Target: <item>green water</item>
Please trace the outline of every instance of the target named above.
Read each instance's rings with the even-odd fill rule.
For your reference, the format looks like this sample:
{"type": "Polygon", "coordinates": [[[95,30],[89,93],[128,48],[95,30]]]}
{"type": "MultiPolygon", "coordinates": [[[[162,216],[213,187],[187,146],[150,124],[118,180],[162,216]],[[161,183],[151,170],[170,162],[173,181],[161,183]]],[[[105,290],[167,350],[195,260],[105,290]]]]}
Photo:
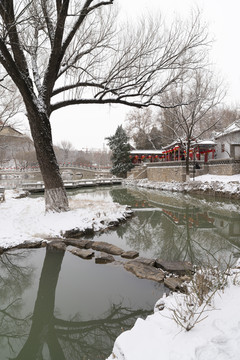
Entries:
{"type": "MultiPolygon", "coordinates": [[[[156,301],[166,290],[163,285],[147,280],[138,279],[132,274],[124,270],[122,265],[105,265],[95,264],[94,260],[83,260],[66,251],[65,253],[42,248],[42,249],[9,251],[0,257],[0,359],[47,360],[83,360],[106,359],[110,354],[116,337],[123,331],[129,329],[139,317],[145,318],[151,312],[156,301]]],[[[142,256],[160,258],[167,260],[190,260],[195,263],[203,263],[224,264],[235,260],[240,254],[240,216],[238,203],[197,198],[163,192],[128,188],[114,187],[110,188],[92,189],[87,192],[79,191],[79,196],[98,200],[110,198],[119,203],[132,205],[134,212],[134,217],[114,230],[96,234],[94,239],[116,244],[124,249],[134,249],[139,251],[142,256]]]]}

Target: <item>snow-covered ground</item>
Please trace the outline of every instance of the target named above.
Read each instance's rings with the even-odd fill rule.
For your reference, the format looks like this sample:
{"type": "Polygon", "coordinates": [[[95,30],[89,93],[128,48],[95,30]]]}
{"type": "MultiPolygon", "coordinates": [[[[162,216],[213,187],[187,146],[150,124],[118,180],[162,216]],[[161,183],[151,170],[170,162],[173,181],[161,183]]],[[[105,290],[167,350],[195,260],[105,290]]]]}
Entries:
{"type": "Polygon", "coordinates": [[[109,356],[108,360],[212,360],[240,360],[240,314],[239,310],[240,288],[240,273],[238,269],[238,273],[229,278],[228,285],[223,292],[217,292],[213,299],[212,305],[206,307],[206,311],[202,313],[201,321],[194,326],[190,331],[186,331],[173,320],[173,311],[169,309],[181,309],[184,305],[184,295],[180,294],[171,295],[158,301],[159,306],[155,306],[154,314],[147,317],[146,320],[138,319],[132,329],[121,334],[115,342],[112,354],[109,356]],[[233,285],[233,280],[237,277],[237,285],[233,285]],[[164,306],[164,310],[159,310],[164,306]]]}
{"type": "Polygon", "coordinates": [[[208,175],[204,175],[196,177],[195,176],[195,180],[205,182],[210,182],[215,181],[221,182],[225,184],[232,182],[240,182],[240,174],[232,175],[233,176],[215,175],[206,174],[208,175]]]}
{"type": "Polygon", "coordinates": [[[187,182],[182,183],[174,181],[170,182],[157,182],[149,181],[145,179],[138,180],[128,179],[124,182],[127,184],[146,188],[157,189],[167,191],[185,192],[189,192],[199,191],[203,193],[209,191],[218,192],[218,194],[223,193],[229,197],[229,198],[234,196],[238,198],[240,197],[240,174],[235,175],[231,176],[215,175],[208,175],[210,174],[196,177],[187,182]]]}
{"type": "Polygon", "coordinates": [[[99,195],[94,197],[94,200],[86,194],[80,194],[69,198],[70,207],[70,211],[62,213],[49,213],[45,214],[45,206],[43,197],[32,198],[28,197],[19,199],[14,198],[19,194],[15,191],[5,190],[5,197],[6,201],[0,204],[1,217],[0,218],[0,247],[6,248],[15,246],[26,241],[31,241],[45,239],[49,237],[61,237],[61,232],[77,228],[84,230],[88,228],[92,228],[96,231],[106,228],[111,221],[115,221],[119,219],[123,219],[129,211],[126,207],[112,202],[111,196],[107,197],[99,195]]]}

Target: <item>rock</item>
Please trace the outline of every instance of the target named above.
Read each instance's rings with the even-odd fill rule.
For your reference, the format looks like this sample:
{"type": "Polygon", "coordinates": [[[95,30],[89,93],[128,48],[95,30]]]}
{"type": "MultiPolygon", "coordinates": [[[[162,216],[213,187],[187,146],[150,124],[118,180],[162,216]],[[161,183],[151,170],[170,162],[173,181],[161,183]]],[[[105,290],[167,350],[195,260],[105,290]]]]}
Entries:
{"type": "Polygon", "coordinates": [[[169,289],[173,291],[177,291],[186,292],[186,287],[184,286],[183,288],[182,283],[182,281],[178,278],[171,277],[169,278],[165,278],[164,281],[164,285],[169,288],[169,289]]]}
{"type": "Polygon", "coordinates": [[[179,275],[184,275],[188,273],[192,273],[193,271],[193,267],[191,263],[190,262],[182,261],[167,261],[159,259],[158,258],[155,262],[155,267],[163,269],[165,271],[179,275]]]}
{"type": "Polygon", "coordinates": [[[182,276],[180,276],[179,279],[183,282],[189,283],[192,279],[192,276],[184,275],[182,276]]]}
{"type": "Polygon", "coordinates": [[[57,249],[55,250],[65,251],[66,249],[66,243],[65,245],[64,241],[60,240],[54,240],[52,241],[47,244],[47,248],[50,249],[57,249]]]}
{"type": "Polygon", "coordinates": [[[61,233],[61,235],[65,238],[79,238],[85,235],[92,235],[94,232],[93,228],[87,228],[83,230],[81,230],[78,228],[73,228],[75,229],[68,230],[64,232],[61,233]]]}
{"type": "Polygon", "coordinates": [[[100,264],[104,264],[114,262],[115,260],[113,256],[109,254],[102,252],[100,252],[102,253],[95,258],[95,263],[100,264]]]}
{"type": "Polygon", "coordinates": [[[74,239],[68,239],[64,240],[64,241],[67,246],[69,245],[80,248],[90,249],[92,246],[93,241],[81,239],[82,240],[74,239]]]}
{"type": "Polygon", "coordinates": [[[19,191],[14,197],[14,199],[20,199],[28,197],[30,194],[28,191],[21,190],[23,191],[19,191]]]}
{"type": "Polygon", "coordinates": [[[89,228],[84,229],[84,234],[85,236],[89,236],[94,235],[94,231],[93,227],[89,228]]]}
{"type": "Polygon", "coordinates": [[[138,257],[138,258],[133,261],[135,262],[139,262],[143,264],[150,265],[148,266],[153,266],[155,265],[155,261],[154,259],[150,259],[141,257],[138,257]]]}
{"type": "Polygon", "coordinates": [[[0,248],[0,255],[4,253],[4,249],[2,248],[0,248]]]}
{"type": "Polygon", "coordinates": [[[41,239],[40,241],[26,242],[28,241],[23,242],[23,243],[18,245],[17,248],[37,248],[41,247],[42,243],[41,239]]]}
{"type": "Polygon", "coordinates": [[[152,266],[141,263],[137,261],[130,261],[125,264],[124,263],[124,268],[128,271],[132,272],[134,274],[138,277],[143,279],[147,279],[159,282],[163,281],[164,277],[164,275],[163,271],[152,266]]]}
{"type": "Polygon", "coordinates": [[[84,259],[91,259],[94,255],[94,251],[93,251],[89,249],[83,249],[75,248],[70,250],[69,250],[72,254],[76,255],[84,259]]]}
{"type": "Polygon", "coordinates": [[[119,221],[115,220],[114,221],[110,221],[108,224],[108,227],[114,227],[119,225],[119,221]]]}
{"type": "Polygon", "coordinates": [[[139,252],[135,251],[125,251],[127,252],[123,252],[121,255],[121,257],[129,259],[133,259],[139,256],[139,252]]]}
{"type": "Polygon", "coordinates": [[[84,232],[78,228],[73,228],[75,229],[68,230],[64,232],[61,233],[61,235],[65,238],[79,238],[84,235],[84,232]]]}
{"type": "Polygon", "coordinates": [[[132,210],[127,210],[124,215],[125,215],[126,218],[128,218],[132,217],[134,213],[133,212],[132,210]]]}
{"type": "Polygon", "coordinates": [[[95,241],[92,245],[92,249],[114,255],[121,255],[124,251],[120,248],[114,245],[110,244],[106,242],[95,241]]]}

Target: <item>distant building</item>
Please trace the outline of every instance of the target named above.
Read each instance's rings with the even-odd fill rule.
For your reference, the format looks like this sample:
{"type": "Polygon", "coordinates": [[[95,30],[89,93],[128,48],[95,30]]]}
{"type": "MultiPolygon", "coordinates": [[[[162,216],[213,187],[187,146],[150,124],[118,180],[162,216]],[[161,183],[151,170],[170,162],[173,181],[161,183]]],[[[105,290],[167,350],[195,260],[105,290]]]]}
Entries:
{"type": "Polygon", "coordinates": [[[216,159],[227,159],[232,158],[236,160],[240,160],[240,120],[237,120],[224,129],[223,131],[216,134],[214,136],[216,144],[216,159]]]}
{"type": "Polygon", "coordinates": [[[5,124],[0,120],[0,164],[6,163],[12,160],[16,161],[16,159],[20,157],[21,154],[22,158],[26,153],[33,152],[35,151],[33,143],[31,139],[26,135],[15,129],[13,126],[5,124]]]}
{"type": "MultiPolygon", "coordinates": [[[[175,141],[160,150],[130,150],[130,157],[133,163],[135,164],[151,162],[182,161],[184,161],[186,156],[186,144],[184,144],[184,141],[175,141]]],[[[190,153],[189,151],[190,160],[198,160],[202,160],[207,163],[209,160],[214,158],[215,150],[215,142],[211,140],[200,140],[196,141],[192,141],[191,144],[190,153]]]]}

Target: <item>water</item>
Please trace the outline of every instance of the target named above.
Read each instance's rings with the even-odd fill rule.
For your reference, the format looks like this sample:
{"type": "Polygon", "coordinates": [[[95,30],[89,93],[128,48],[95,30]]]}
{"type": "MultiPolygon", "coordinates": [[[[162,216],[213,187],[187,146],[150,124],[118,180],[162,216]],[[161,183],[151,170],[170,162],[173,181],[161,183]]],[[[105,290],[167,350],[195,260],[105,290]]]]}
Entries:
{"type": "Polygon", "coordinates": [[[115,201],[121,204],[126,204],[131,205],[134,212],[134,217],[128,222],[117,228],[115,232],[106,232],[95,235],[99,240],[109,242],[119,246],[127,250],[136,250],[140,252],[140,255],[150,258],[161,258],[167,260],[175,260],[190,261],[195,264],[208,264],[225,266],[229,262],[233,262],[236,257],[240,256],[240,203],[236,201],[208,198],[195,197],[174,193],[152,190],[146,190],[134,188],[125,188],[115,187],[110,190],[110,194],[115,201]]]}
{"type": "MultiPolygon", "coordinates": [[[[147,280],[139,279],[119,265],[110,264],[106,265],[95,264],[94,260],[83,260],[67,252],[63,253],[41,248],[42,249],[10,251],[0,256],[0,360],[10,359],[27,360],[51,360],[55,359],[78,360],[106,359],[110,354],[116,337],[123,331],[131,328],[138,317],[145,318],[152,310],[156,301],[166,290],[163,285],[147,280]]],[[[227,201],[217,201],[163,192],[113,187],[109,189],[105,188],[78,191],[80,196],[98,199],[110,197],[115,201],[132,206],[135,214],[133,218],[112,231],[107,231],[95,235],[94,239],[111,242],[127,250],[132,249],[138,250],[142,256],[163,258],[169,260],[190,260],[195,263],[203,262],[223,265],[227,262],[235,260],[240,253],[240,215],[238,203],[227,201]]]]}

